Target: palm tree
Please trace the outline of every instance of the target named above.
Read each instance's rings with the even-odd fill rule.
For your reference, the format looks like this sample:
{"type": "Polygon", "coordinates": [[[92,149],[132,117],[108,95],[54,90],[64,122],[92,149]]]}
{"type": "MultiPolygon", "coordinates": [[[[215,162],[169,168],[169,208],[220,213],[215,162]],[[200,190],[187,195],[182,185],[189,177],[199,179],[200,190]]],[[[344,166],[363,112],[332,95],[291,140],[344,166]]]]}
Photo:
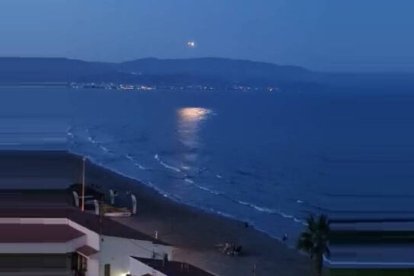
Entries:
{"type": "Polygon", "coordinates": [[[329,255],[328,241],[330,229],[329,225],[329,221],[325,215],[321,215],[316,219],[312,214],[307,220],[307,227],[305,231],[301,234],[298,241],[297,248],[309,254],[311,258],[314,262],[317,275],[322,276],[323,258],[324,254],[329,255]]]}

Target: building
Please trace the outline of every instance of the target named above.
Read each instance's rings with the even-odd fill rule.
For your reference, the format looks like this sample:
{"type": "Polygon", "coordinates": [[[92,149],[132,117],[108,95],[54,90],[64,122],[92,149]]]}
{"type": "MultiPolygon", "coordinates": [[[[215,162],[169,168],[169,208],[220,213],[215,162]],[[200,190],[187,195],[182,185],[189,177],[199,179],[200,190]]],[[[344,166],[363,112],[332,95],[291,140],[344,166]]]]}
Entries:
{"type": "Polygon", "coordinates": [[[171,276],[214,276],[211,274],[187,263],[172,261],[168,261],[150,258],[146,258],[130,257],[130,267],[131,269],[130,276],[143,275],[171,276]]]}
{"type": "MultiPolygon", "coordinates": [[[[1,169],[0,174],[0,276],[117,276],[150,274],[151,275],[165,275],[165,266],[160,267],[160,272],[154,268],[149,271],[144,269],[148,264],[145,260],[151,260],[176,267],[174,260],[175,247],[160,240],[117,222],[107,215],[134,215],[136,210],[136,199],[131,193],[120,203],[124,208],[114,208],[114,198],[121,199],[119,195],[109,187],[100,190],[92,183],[85,188],[86,209],[83,213],[79,207],[81,192],[78,185],[72,185],[82,179],[82,158],[63,151],[1,151],[0,156],[1,169]],[[102,195],[107,203],[102,205],[102,195]],[[96,207],[97,199],[101,203],[96,207]]],[[[173,270],[174,275],[185,275],[186,270],[173,270]]],[[[183,264],[183,268],[191,267],[191,272],[196,268],[183,264]]],[[[105,174],[98,176],[105,178],[105,174]]]]}
{"type": "Polygon", "coordinates": [[[156,239],[114,221],[109,218],[82,211],[61,202],[68,202],[70,196],[64,191],[34,191],[22,190],[16,191],[9,190],[0,192],[0,275],[12,276],[17,275],[67,276],[71,275],[88,276],[115,276],[126,275],[131,272],[130,256],[149,259],[170,260],[173,254],[173,247],[156,239]]]}

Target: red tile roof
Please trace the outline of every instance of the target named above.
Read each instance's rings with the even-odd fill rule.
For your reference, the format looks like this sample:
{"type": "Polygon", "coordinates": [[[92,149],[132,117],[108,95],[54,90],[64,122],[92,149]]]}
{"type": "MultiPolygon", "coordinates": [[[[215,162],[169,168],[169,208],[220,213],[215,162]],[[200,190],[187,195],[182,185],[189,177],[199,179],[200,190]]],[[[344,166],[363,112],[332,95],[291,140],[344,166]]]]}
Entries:
{"type": "Polygon", "coordinates": [[[100,217],[88,212],[82,212],[77,208],[73,207],[71,202],[73,199],[73,195],[66,190],[23,190],[0,189],[0,218],[67,218],[95,232],[103,235],[127,238],[131,239],[151,241],[156,244],[167,244],[151,236],[145,234],[115,221],[107,217],[100,217]]]}
{"type": "Polygon", "coordinates": [[[88,257],[97,253],[98,251],[91,247],[87,245],[85,245],[81,247],[77,249],[76,248],[76,253],[77,252],[82,255],[86,257],[88,257]]]}
{"type": "Polygon", "coordinates": [[[83,233],[67,225],[57,225],[35,224],[0,224],[0,243],[60,243],[67,242],[74,239],[78,238],[84,235],[83,233]]]}
{"type": "Polygon", "coordinates": [[[156,244],[168,245],[168,244],[120,223],[106,217],[102,217],[86,212],[81,212],[78,208],[70,207],[38,208],[34,207],[28,208],[29,207],[12,208],[0,208],[0,218],[67,218],[95,232],[103,235],[133,239],[151,241],[156,244]]]}

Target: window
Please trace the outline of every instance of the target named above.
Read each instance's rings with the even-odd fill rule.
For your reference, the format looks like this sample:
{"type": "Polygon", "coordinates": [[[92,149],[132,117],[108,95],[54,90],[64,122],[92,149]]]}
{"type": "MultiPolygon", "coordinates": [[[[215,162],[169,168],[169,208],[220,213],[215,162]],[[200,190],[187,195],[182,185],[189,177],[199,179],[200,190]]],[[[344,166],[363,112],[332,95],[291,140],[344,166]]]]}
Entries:
{"type": "Polygon", "coordinates": [[[110,264],[105,264],[104,269],[104,276],[110,276],[111,272],[110,274],[110,264]]]}
{"type": "Polygon", "coordinates": [[[87,271],[87,258],[84,256],[77,253],[73,253],[72,258],[72,270],[73,270],[81,275],[85,272],[87,271]]]}

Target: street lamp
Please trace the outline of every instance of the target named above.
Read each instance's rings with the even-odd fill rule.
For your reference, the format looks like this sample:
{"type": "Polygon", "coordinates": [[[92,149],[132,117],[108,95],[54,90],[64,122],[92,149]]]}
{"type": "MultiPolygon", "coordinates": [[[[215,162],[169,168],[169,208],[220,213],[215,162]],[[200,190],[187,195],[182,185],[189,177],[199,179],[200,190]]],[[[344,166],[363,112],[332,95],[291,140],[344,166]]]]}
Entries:
{"type": "Polygon", "coordinates": [[[85,208],[85,167],[86,159],[87,158],[83,157],[82,162],[82,182],[81,199],[82,199],[81,204],[81,211],[83,212],[85,208]]]}

